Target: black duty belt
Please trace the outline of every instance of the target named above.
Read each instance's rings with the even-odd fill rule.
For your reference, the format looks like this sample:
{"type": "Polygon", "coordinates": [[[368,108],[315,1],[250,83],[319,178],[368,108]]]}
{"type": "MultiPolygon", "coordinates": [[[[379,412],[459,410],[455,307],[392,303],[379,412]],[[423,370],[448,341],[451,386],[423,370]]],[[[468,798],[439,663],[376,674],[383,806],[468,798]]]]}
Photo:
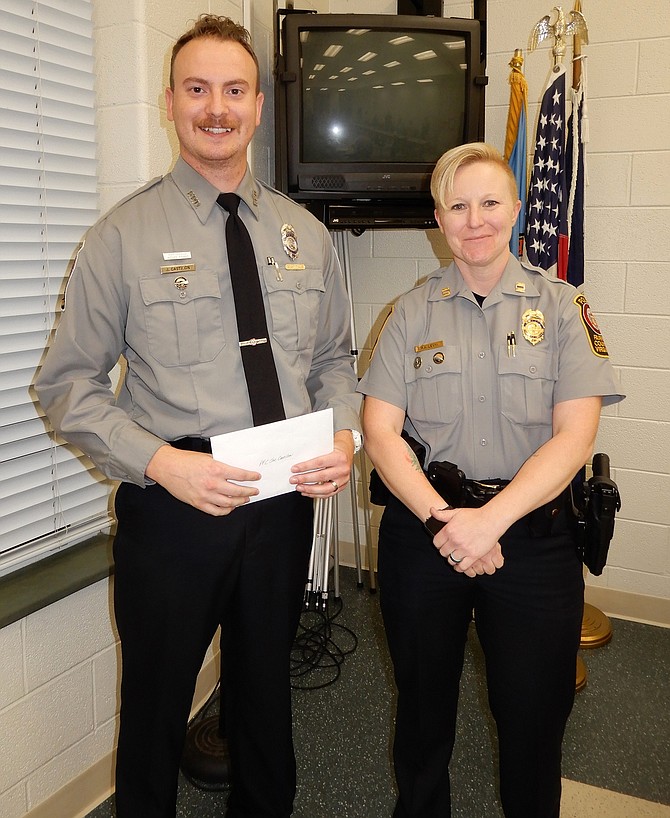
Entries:
{"type": "Polygon", "coordinates": [[[171,446],[177,449],[211,454],[212,451],[210,439],[206,438],[192,437],[185,437],[174,441],[170,442],[171,446]]]}
{"type": "Polygon", "coordinates": [[[496,478],[489,480],[478,480],[464,479],[462,486],[464,505],[471,507],[481,507],[503,490],[509,483],[509,481],[496,478]]]}
{"type": "MultiPolygon", "coordinates": [[[[463,484],[463,505],[467,507],[481,507],[505,488],[510,481],[497,479],[491,480],[476,480],[464,479],[463,484]]],[[[565,508],[565,504],[569,496],[569,486],[556,497],[531,512],[522,519],[535,519],[541,516],[551,519],[565,508]]]]}

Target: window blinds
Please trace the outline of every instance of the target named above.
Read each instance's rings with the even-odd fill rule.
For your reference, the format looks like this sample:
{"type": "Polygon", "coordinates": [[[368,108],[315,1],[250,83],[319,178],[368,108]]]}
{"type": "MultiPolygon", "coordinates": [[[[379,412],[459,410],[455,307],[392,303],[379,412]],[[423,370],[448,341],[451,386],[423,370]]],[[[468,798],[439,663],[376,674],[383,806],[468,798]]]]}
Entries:
{"type": "Polygon", "coordinates": [[[75,251],[87,228],[97,217],[97,197],[92,22],[92,0],[0,0],[0,520],[0,574],[8,572],[105,528],[111,522],[108,510],[110,486],[83,455],[48,433],[48,423],[31,387],[49,341],[75,251]]]}

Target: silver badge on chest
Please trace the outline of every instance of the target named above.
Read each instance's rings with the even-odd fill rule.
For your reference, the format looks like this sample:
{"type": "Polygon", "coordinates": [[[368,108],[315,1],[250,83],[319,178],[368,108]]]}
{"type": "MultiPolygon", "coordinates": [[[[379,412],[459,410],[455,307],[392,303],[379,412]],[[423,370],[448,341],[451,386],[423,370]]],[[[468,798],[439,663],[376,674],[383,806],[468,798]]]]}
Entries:
{"type": "Polygon", "coordinates": [[[286,223],[282,225],[281,232],[282,243],[285,251],[291,260],[295,260],[299,254],[299,250],[297,238],[295,230],[293,226],[286,223]]]}

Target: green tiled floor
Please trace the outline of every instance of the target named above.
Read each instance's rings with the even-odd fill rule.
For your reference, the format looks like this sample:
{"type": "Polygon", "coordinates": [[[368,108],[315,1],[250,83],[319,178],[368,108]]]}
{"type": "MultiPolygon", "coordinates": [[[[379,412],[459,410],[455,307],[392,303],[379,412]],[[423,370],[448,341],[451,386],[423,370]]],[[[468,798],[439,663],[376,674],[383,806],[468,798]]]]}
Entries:
{"type": "MultiPolygon", "coordinates": [[[[294,691],[294,714],[299,783],[295,807],[295,818],[388,818],[393,810],[394,796],[390,762],[390,743],[394,694],[390,665],[385,645],[377,595],[358,589],[354,570],[341,569],[342,615],[336,620],[352,629],[358,637],[358,648],[343,662],[340,678],[332,685],[316,691],[294,691]]],[[[566,736],[564,759],[564,778],[670,805],[670,630],[621,620],[613,620],[614,639],[606,646],[581,653],[588,669],[587,687],[579,693],[566,736]]],[[[502,818],[496,797],[493,728],[486,708],[481,656],[473,633],[464,671],[457,743],[452,764],[453,818],[502,818]]],[[[178,818],[222,818],[227,794],[199,791],[184,780],[180,780],[178,818]]],[[[113,818],[113,798],[89,814],[88,818],[113,818]]],[[[348,637],[335,631],[334,640],[348,648],[348,637]]]]}

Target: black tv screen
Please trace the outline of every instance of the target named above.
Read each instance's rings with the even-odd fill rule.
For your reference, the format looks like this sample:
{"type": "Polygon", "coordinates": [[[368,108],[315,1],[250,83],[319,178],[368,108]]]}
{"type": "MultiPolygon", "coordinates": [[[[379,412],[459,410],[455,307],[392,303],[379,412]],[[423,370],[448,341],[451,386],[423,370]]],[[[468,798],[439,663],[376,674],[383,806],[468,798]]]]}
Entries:
{"type": "Polygon", "coordinates": [[[306,163],[352,162],[407,163],[434,163],[444,148],[459,144],[463,139],[466,102],[467,66],[465,41],[462,36],[435,31],[357,29],[305,29],[301,42],[301,160],[306,163]]]}
{"type": "Polygon", "coordinates": [[[361,208],[369,208],[376,202],[393,200],[400,209],[420,205],[433,211],[429,190],[431,173],[440,154],[456,145],[483,138],[485,63],[481,50],[481,21],[472,19],[392,15],[313,14],[297,12],[288,14],[282,22],[278,50],[276,88],[277,187],[296,200],[304,203],[317,213],[330,203],[347,204],[355,206],[358,219],[366,220],[361,208]]]}

